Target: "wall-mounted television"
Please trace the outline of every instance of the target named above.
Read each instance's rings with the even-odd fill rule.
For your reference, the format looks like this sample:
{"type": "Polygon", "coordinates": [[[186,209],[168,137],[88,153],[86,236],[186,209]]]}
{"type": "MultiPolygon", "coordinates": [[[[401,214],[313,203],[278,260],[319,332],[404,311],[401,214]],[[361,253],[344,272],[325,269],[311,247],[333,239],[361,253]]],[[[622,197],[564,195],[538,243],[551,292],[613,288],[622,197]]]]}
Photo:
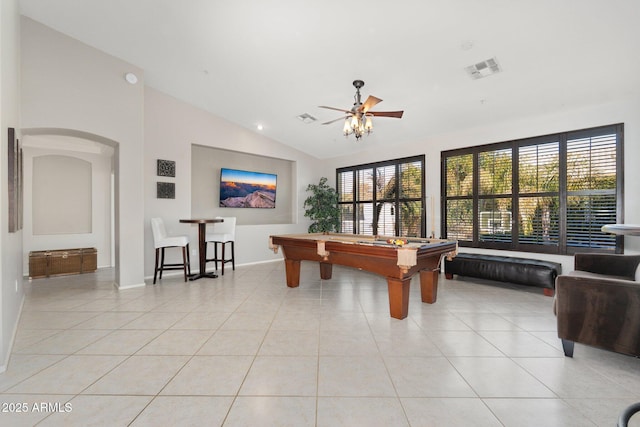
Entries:
{"type": "Polygon", "coordinates": [[[220,177],[220,199],[219,206],[230,208],[275,208],[277,175],[276,174],[221,168],[220,177]]]}

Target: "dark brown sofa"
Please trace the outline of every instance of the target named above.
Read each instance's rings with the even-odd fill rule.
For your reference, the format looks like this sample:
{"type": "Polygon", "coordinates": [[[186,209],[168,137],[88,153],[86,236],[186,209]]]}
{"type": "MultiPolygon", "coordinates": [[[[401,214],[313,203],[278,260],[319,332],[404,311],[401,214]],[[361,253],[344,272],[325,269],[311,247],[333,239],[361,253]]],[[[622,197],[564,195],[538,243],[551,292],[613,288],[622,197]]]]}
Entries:
{"type": "Polygon", "coordinates": [[[575,270],[567,275],[559,275],[556,280],[556,292],[554,307],[557,317],[558,338],[561,338],[565,356],[572,357],[575,342],[634,356],[640,356],[640,282],[636,281],[640,262],[640,255],[594,254],[575,254],[575,270]]]}

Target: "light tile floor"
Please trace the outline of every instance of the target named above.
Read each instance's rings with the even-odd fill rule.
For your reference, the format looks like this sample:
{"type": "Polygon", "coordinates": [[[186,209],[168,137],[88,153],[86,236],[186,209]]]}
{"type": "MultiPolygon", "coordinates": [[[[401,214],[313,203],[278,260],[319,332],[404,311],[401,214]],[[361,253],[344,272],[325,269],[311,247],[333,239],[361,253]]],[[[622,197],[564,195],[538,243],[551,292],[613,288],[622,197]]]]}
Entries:
{"type": "MultiPolygon", "coordinates": [[[[365,272],[335,266],[332,281],[320,281],[317,264],[303,262],[300,288],[286,288],[283,262],[239,267],[218,278],[184,283],[179,276],[167,277],[155,286],[119,291],[114,288],[110,269],[91,274],[25,281],[26,296],[8,370],[0,376],[0,426],[127,426],[433,426],[545,426],[614,426],[621,409],[640,399],[640,360],[576,344],[574,359],[564,357],[557,337],[551,298],[543,296],[540,289],[498,284],[469,279],[447,280],[441,277],[437,303],[421,304],[418,280],[413,281],[408,319],[390,319],[385,279],[365,272]]],[[[632,419],[632,425],[640,427],[640,420],[632,419]]]]}

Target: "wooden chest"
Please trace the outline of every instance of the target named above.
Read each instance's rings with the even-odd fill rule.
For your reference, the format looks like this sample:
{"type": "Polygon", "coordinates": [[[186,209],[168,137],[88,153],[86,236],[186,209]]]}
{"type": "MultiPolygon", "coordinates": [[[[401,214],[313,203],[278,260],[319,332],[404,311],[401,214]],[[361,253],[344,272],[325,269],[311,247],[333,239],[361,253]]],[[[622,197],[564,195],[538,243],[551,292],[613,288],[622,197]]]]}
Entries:
{"type": "Polygon", "coordinates": [[[78,248],[76,249],[68,249],[41,251],[32,251],[29,255],[29,279],[62,275],[77,274],[96,271],[97,267],[97,250],[94,248],[78,248]]]}

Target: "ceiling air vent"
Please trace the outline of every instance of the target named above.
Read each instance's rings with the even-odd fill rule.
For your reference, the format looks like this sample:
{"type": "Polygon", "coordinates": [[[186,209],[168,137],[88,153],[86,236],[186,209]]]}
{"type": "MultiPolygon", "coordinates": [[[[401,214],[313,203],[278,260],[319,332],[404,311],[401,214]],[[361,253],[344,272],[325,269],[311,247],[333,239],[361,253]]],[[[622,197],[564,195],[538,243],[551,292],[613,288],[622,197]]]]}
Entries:
{"type": "Polygon", "coordinates": [[[472,79],[479,79],[502,71],[498,63],[496,57],[489,59],[465,68],[465,69],[472,79]]]}
{"type": "Polygon", "coordinates": [[[304,113],[297,116],[296,117],[301,121],[306,124],[309,124],[314,122],[318,119],[314,117],[307,113],[304,113]]]}

